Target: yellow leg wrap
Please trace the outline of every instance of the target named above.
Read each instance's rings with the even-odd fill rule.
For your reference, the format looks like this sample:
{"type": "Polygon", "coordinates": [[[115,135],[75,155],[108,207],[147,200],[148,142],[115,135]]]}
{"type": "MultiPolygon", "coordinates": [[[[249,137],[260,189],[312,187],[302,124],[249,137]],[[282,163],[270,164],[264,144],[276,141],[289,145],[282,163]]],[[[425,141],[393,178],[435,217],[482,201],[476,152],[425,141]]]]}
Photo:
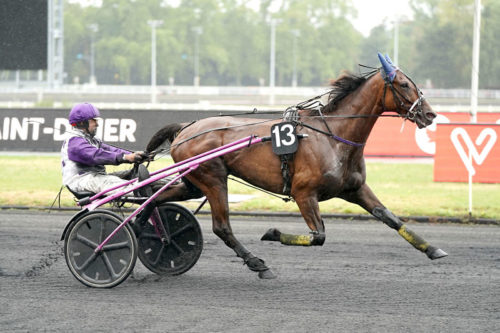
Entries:
{"type": "Polygon", "coordinates": [[[313,236],[314,235],[299,235],[283,234],[283,232],[280,236],[280,241],[282,244],[289,245],[312,246],[313,236]]]}
{"type": "Polygon", "coordinates": [[[429,246],[429,243],[428,243],[423,239],[412,231],[408,229],[405,225],[402,225],[398,232],[401,236],[417,249],[423,252],[425,252],[429,246]]]}

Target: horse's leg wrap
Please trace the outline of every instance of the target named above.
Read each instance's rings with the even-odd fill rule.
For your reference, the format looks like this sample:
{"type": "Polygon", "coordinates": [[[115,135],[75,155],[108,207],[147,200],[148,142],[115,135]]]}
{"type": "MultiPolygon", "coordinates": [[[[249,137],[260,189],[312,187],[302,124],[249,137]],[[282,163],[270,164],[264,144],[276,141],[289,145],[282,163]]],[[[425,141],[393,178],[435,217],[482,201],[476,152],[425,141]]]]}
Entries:
{"type": "Polygon", "coordinates": [[[309,235],[299,235],[287,234],[283,233],[276,229],[272,228],[267,231],[262,237],[261,240],[274,241],[280,241],[282,244],[287,245],[304,246],[323,245],[326,237],[324,233],[313,232],[309,235]]]}
{"type": "Polygon", "coordinates": [[[400,236],[401,236],[413,246],[420,251],[425,253],[430,259],[436,259],[441,258],[447,256],[447,253],[438,248],[432,246],[422,238],[418,235],[406,227],[407,226],[398,219],[395,215],[386,208],[379,207],[375,207],[372,212],[372,214],[390,227],[396,230],[400,236]]]}

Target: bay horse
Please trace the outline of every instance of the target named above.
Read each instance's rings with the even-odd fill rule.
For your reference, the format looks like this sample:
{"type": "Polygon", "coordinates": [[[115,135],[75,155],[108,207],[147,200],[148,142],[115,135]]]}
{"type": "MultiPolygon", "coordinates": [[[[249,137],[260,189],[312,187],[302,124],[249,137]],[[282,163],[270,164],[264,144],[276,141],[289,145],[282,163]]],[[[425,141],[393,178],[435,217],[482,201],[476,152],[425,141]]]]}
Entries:
{"type": "MultiPolygon", "coordinates": [[[[231,174],[265,190],[279,194],[288,194],[295,200],[306,223],[312,233],[308,235],[293,235],[283,233],[276,229],[270,229],[261,240],[278,241],[287,245],[323,245],[325,241],[325,227],[320,214],[318,202],[337,197],[358,205],[396,231],[415,248],[423,252],[432,260],[447,256],[446,252],[431,245],[412,231],[397,217],[380,202],[366,182],[366,172],[363,154],[364,146],[377,119],[384,111],[393,110],[398,116],[415,123],[420,128],[430,125],[436,114],[413,81],[391,62],[390,58],[378,53],[382,67],[364,75],[344,74],[333,82],[327,104],[318,109],[297,108],[297,117],[293,121],[296,131],[308,137],[301,140],[296,151],[287,164],[289,193],[285,193],[287,179],[283,178],[282,161],[273,151],[270,142],[256,144],[203,163],[194,171],[186,176],[187,180],[198,188],[206,197],[211,206],[213,232],[245,262],[250,270],[259,272],[259,278],[275,278],[274,274],[260,258],[256,257],[237,240],[232,231],[229,216],[227,178],[231,174]]],[[[149,142],[147,151],[152,152],[167,140],[171,145],[171,157],[178,162],[250,135],[262,137],[269,136],[272,126],[282,120],[257,120],[253,118],[213,117],[200,120],[190,124],[170,124],[158,131],[149,142]]]]}

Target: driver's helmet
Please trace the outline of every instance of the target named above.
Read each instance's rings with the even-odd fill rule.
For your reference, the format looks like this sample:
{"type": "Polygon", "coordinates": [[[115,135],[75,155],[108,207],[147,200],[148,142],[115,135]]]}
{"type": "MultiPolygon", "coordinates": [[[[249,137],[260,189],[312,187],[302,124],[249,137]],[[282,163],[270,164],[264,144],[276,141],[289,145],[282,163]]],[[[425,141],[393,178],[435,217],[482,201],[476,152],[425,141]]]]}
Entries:
{"type": "Polygon", "coordinates": [[[89,103],[82,103],[74,105],[69,114],[69,122],[72,126],[76,126],[76,124],[82,122],[86,121],[100,117],[99,111],[96,107],[89,103]]]}

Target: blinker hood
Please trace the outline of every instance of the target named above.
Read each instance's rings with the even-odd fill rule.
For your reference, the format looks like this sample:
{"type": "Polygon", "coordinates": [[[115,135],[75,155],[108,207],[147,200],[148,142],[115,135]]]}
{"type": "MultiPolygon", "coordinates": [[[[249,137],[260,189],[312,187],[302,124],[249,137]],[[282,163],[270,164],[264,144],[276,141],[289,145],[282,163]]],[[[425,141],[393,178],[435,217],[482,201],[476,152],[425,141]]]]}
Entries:
{"type": "Polygon", "coordinates": [[[383,69],[381,72],[384,78],[385,79],[390,81],[392,83],[396,75],[397,67],[395,67],[387,54],[386,54],[385,58],[379,51],[378,53],[378,57],[382,65],[382,69],[383,69]]]}

